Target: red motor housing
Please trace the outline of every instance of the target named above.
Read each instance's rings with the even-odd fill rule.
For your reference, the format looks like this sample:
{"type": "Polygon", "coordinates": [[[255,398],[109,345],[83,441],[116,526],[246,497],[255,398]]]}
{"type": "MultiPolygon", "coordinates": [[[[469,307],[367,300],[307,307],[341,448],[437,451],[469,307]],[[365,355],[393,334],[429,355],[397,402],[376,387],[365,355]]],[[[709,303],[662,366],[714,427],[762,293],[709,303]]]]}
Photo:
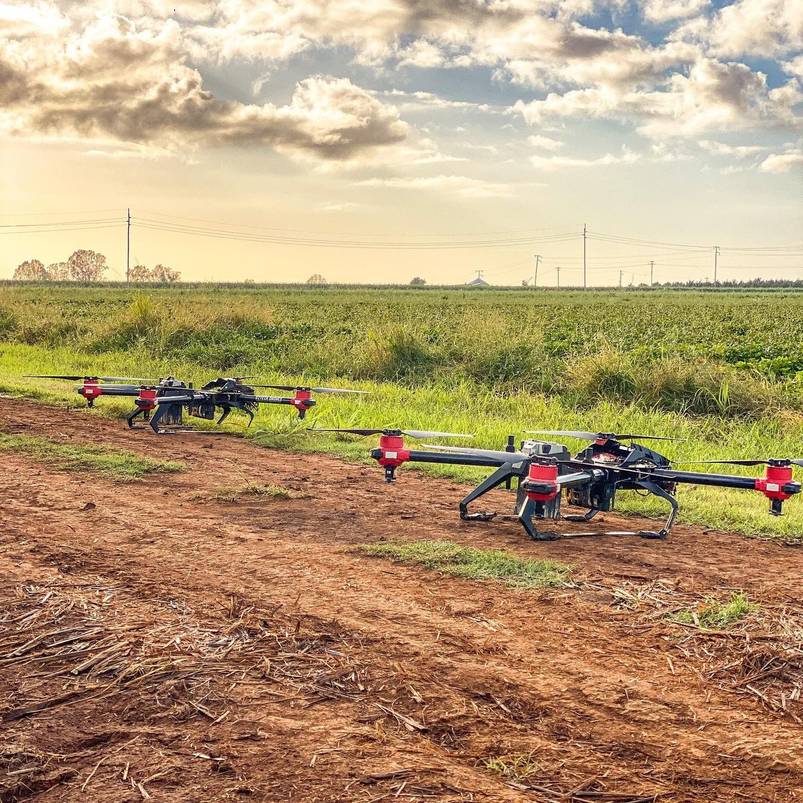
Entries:
{"type": "Polygon", "coordinates": [[[529,468],[528,477],[523,481],[522,485],[526,492],[528,498],[534,501],[548,502],[556,497],[560,491],[557,483],[558,471],[557,464],[532,463],[529,468]]]}
{"type": "Polygon", "coordinates": [[[154,388],[141,388],[139,397],[135,401],[137,407],[143,410],[151,411],[155,409],[157,405],[156,404],[157,390],[154,388]]]}
{"type": "Polygon", "coordinates": [[[379,443],[380,456],[377,461],[380,465],[394,469],[409,460],[410,452],[404,448],[404,440],[402,436],[394,435],[381,435],[379,443]]]}
{"type": "Polygon", "coordinates": [[[792,495],[786,489],[792,481],[793,470],[791,466],[774,465],[770,464],[767,468],[764,477],[755,480],[755,488],[765,495],[770,501],[770,514],[777,516],[782,515],[783,502],[792,495]]]}
{"type": "Polygon", "coordinates": [[[315,404],[311,397],[311,391],[307,390],[297,389],[294,396],[291,400],[291,403],[303,417],[307,410],[315,404]]]}
{"type": "Polygon", "coordinates": [[[791,466],[785,466],[769,465],[766,469],[765,476],[755,480],[755,488],[771,500],[787,500],[791,495],[783,490],[784,485],[792,481],[793,475],[793,470],[791,466]]]}
{"type": "Polygon", "coordinates": [[[78,389],[78,393],[87,401],[89,406],[91,406],[96,398],[104,394],[102,387],[97,379],[89,379],[84,381],[84,384],[78,389]]]}

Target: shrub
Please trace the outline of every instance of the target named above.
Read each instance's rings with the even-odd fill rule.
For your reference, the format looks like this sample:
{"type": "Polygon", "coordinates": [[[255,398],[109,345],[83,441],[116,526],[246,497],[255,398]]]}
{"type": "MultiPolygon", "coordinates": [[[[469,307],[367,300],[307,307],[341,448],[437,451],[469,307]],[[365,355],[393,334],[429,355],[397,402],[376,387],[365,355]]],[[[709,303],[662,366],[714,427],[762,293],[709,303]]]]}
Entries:
{"type": "Polygon", "coordinates": [[[431,372],[437,361],[432,349],[415,334],[399,327],[382,334],[370,334],[359,356],[354,371],[356,377],[387,380],[401,380],[422,379],[431,372]]]}

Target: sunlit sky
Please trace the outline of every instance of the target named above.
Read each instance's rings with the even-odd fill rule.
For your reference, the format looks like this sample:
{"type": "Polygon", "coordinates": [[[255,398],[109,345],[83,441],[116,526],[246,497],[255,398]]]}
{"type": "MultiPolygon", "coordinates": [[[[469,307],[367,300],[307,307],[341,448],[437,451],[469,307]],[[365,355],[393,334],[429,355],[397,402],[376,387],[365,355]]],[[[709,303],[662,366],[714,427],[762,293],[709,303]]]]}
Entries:
{"type": "Polygon", "coordinates": [[[189,280],[303,281],[317,272],[331,282],[466,282],[480,269],[491,284],[518,284],[533,277],[534,254],[541,254],[538,285],[569,285],[582,283],[583,224],[588,224],[588,283],[602,285],[646,281],[653,261],[656,282],[712,277],[714,245],[720,245],[719,278],[802,277],[803,105],[803,0],[649,0],[639,3],[622,0],[272,0],[96,0],[59,2],[0,0],[0,278],[7,278],[23,259],[60,262],[78,247],[102,251],[108,258],[111,278],[122,278],[126,262],[126,208],[132,209],[131,264],[168,264],[189,280]]]}

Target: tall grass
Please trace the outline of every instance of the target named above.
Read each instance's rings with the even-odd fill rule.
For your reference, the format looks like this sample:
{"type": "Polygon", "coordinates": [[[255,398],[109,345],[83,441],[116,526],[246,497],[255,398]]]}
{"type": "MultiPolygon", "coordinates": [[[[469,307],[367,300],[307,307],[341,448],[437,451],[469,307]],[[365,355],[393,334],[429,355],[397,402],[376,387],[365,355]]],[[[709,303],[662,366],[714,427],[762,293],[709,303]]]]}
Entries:
{"type": "MultiPolygon", "coordinates": [[[[803,444],[803,360],[803,293],[741,294],[654,293],[650,294],[505,292],[320,290],[152,290],[144,294],[119,288],[0,287],[0,390],[29,393],[50,402],[84,405],[70,385],[22,379],[26,373],[77,372],[162,376],[172,374],[197,383],[219,374],[255,374],[266,382],[302,382],[352,385],[372,391],[368,397],[321,397],[303,426],[283,407],[262,406],[248,435],[261,444],[304,451],[329,451],[365,461],[372,441],[310,434],[306,426],[405,426],[474,432],[476,444],[501,447],[507,435],[538,428],[626,429],[681,437],[660,449],[677,461],[739,456],[801,456],[803,444]],[[762,360],[785,360],[788,370],[775,375],[760,368],[762,360]]],[[[803,539],[803,505],[798,497],[787,503],[785,518],[768,517],[765,499],[757,494],[687,486],[679,490],[683,519],[722,528],[803,539]]],[[[662,503],[624,494],[621,507],[658,514],[662,503]]],[[[477,478],[477,471],[450,467],[426,467],[426,472],[463,479],[477,478]]],[[[122,414],[131,404],[124,400],[101,399],[96,414],[122,414]]],[[[228,431],[243,432],[243,421],[233,417],[228,431]]]]}

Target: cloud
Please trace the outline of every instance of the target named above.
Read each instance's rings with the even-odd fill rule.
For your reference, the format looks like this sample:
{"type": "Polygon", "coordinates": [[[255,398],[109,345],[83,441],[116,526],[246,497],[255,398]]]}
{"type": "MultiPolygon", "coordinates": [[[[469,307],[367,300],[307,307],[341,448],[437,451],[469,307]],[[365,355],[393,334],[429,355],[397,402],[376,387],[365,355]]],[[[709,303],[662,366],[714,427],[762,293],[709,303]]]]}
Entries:
{"type": "Polygon", "coordinates": [[[319,207],[322,211],[329,212],[340,212],[351,211],[362,207],[362,204],[355,202],[331,202],[323,204],[319,207]]]}
{"type": "Polygon", "coordinates": [[[6,128],[23,135],[78,136],[177,149],[215,145],[266,146],[291,154],[333,161],[355,160],[373,150],[401,143],[408,137],[409,127],[401,120],[397,109],[344,78],[313,76],[299,82],[288,105],[250,104],[217,98],[205,88],[200,72],[185,63],[183,33],[175,21],[140,27],[120,16],[99,18],[65,38],[60,47],[20,48],[7,43],[0,50],[0,105],[6,128]]]}
{"type": "Polygon", "coordinates": [[[803,166],[803,149],[796,148],[782,153],[769,155],[760,165],[759,169],[764,172],[777,174],[786,173],[798,166],[803,166]]]}
{"type": "Polygon", "coordinates": [[[757,155],[767,150],[767,146],[755,145],[749,145],[735,146],[711,140],[699,140],[700,147],[709,152],[719,156],[735,157],[739,159],[747,158],[757,155]]]}
{"type": "Polygon", "coordinates": [[[553,118],[591,117],[629,121],[637,125],[640,133],[655,139],[680,136],[695,136],[707,131],[729,131],[771,124],[775,125],[792,123],[794,119],[793,106],[801,98],[795,81],[775,89],[768,88],[765,76],[740,63],[726,63],[704,58],[695,62],[687,75],[675,73],[654,88],[647,90],[630,90],[601,85],[561,93],[550,93],[543,99],[526,103],[519,101],[514,107],[531,126],[553,118]]]}
{"type": "Polygon", "coordinates": [[[617,164],[633,164],[641,159],[641,155],[625,148],[620,156],[608,153],[600,157],[591,159],[553,155],[548,157],[536,155],[530,156],[530,162],[535,168],[549,171],[564,168],[589,168],[601,166],[609,166],[617,164]]]}
{"type": "Polygon", "coordinates": [[[749,55],[765,58],[777,57],[800,51],[803,46],[803,4],[798,0],[738,0],[721,9],[710,17],[700,16],[685,23],[672,33],[672,39],[697,43],[708,55],[727,58],[743,57],[749,55]]]}
{"type": "Polygon", "coordinates": [[[563,147],[564,143],[560,141],[550,137],[542,135],[530,135],[527,139],[528,144],[538,149],[550,151],[555,151],[563,147]]]}
{"type": "Polygon", "coordinates": [[[499,198],[512,196],[512,192],[509,185],[484,181],[479,179],[456,175],[438,175],[426,177],[400,177],[378,178],[369,179],[359,182],[359,186],[372,187],[385,187],[415,191],[430,191],[441,192],[469,199],[499,198]]]}
{"type": "MultiPolygon", "coordinates": [[[[527,96],[513,107],[531,126],[555,119],[605,119],[621,121],[655,142],[681,137],[695,138],[793,124],[802,99],[803,66],[795,52],[803,30],[802,0],[739,0],[717,11],[705,0],[648,0],[641,6],[643,18],[667,31],[658,38],[650,25],[650,35],[589,22],[602,11],[614,20],[629,20],[633,5],[629,0],[125,0],[0,0],[0,126],[24,136],[78,137],[119,143],[119,149],[180,152],[225,144],[267,148],[325,164],[381,164],[382,155],[424,163],[451,159],[402,119],[409,113],[500,112],[504,109],[479,102],[453,100],[436,92],[364,89],[346,78],[312,74],[298,82],[289,100],[262,103],[273,85],[265,80],[295,56],[294,69],[325,54],[360,65],[356,74],[373,76],[362,83],[386,87],[393,69],[403,67],[406,82],[420,77],[420,71],[471,69],[527,96]],[[248,74],[241,87],[253,86],[252,103],[210,92],[210,75],[219,75],[222,68],[230,75],[248,74]],[[742,53],[777,56],[790,80],[772,87],[763,73],[737,60],[742,53]]],[[[532,147],[554,153],[546,138],[532,147]]]]}
{"type": "Polygon", "coordinates": [[[709,0],[647,0],[643,5],[643,16],[649,21],[657,23],[663,23],[693,16],[700,13],[710,5],[709,0]]]}

